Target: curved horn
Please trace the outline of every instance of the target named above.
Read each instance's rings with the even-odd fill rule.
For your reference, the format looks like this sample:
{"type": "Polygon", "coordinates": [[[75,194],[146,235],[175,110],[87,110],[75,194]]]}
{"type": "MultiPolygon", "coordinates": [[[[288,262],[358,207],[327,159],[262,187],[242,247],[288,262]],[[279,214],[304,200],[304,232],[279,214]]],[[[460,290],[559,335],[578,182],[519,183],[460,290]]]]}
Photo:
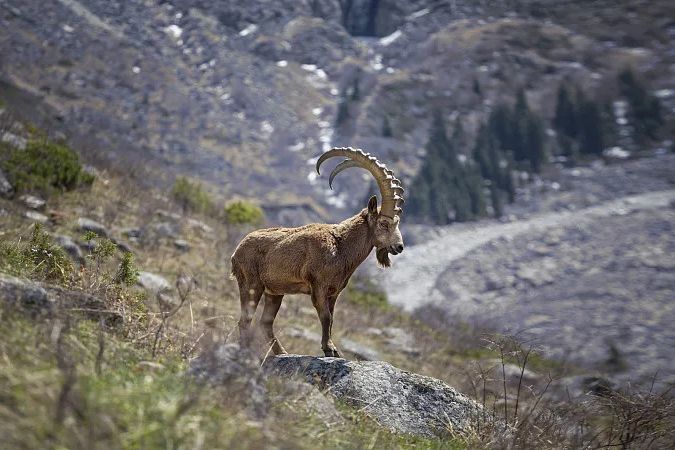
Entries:
{"type": "Polygon", "coordinates": [[[346,159],[340,163],[334,168],[329,177],[329,186],[332,191],[332,183],[334,179],[339,173],[348,168],[355,167],[360,167],[359,163],[353,160],[346,159]]]}
{"type": "Polygon", "coordinates": [[[400,215],[402,211],[401,207],[404,202],[402,195],[404,191],[400,181],[394,176],[393,172],[368,153],[364,153],[362,149],[355,149],[351,148],[333,148],[328,151],[319,157],[316,164],[316,170],[320,175],[320,166],[326,160],[333,157],[341,156],[347,158],[336,166],[331,173],[329,180],[329,185],[332,190],[332,182],[337,174],[350,167],[360,167],[369,171],[374,177],[378,185],[382,199],[382,203],[380,213],[384,215],[392,218],[397,215],[400,215]]]}

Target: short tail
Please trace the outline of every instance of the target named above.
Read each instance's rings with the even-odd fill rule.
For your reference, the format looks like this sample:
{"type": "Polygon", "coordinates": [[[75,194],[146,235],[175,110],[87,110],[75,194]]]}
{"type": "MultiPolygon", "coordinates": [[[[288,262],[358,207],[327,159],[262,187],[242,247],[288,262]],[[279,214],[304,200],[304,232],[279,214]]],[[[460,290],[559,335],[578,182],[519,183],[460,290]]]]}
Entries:
{"type": "Polygon", "coordinates": [[[239,278],[240,272],[239,266],[235,263],[234,254],[231,259],[231,264],[230,279],[234,280],[238,280],[239,278]]]}

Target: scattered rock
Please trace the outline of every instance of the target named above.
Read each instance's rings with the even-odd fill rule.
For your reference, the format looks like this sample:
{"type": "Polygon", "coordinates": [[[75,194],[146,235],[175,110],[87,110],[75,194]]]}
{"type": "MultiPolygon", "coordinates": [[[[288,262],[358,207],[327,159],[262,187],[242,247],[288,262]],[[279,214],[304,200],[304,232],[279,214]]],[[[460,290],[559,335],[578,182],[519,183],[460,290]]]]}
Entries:
{"type": "Polygon", "coordinates": [[[374,336],[381,336],[384,334],[383,330],[380,329],[375,327],[369,327],[364,330],[365,333],[374,336]]]}
{"type": "MultiPolygon", "coordinates": [[[[516,384],[519,382],[521,375],[521,367],[516,364],[509,363],[505,363],[502,372],[502,365],[500,359],[493,359],[488,362],[493,366],[493,377],[498,380],[502,380],[505,376],[507,383],[516,384]]],[[[540,379],[540,376],[532,370],[525,368],[522,374],[522,382],[530,384],[534,383],[540,379]]]]}
{"type": "Polygon", "coordinates": [[[11,184],[10,184],[3,171],[0,168],[0,196],[5,197],[9,197],[13,194],[14,190],[11,184]]]}
{"type": "Polygon", "coordinates": [[[77,222],[77,228],[83,231],[90,231],[95,233],[99,236],[104,237],[108,237],[109,233],[107,228],[103,225],[91,219],[80,217],[77,222]]]}
{"type": "Polygon", "coordinates": [[[617,386],[606,378],[598,375],[578,375],[559,379],[552,383],[549,394],[553,399],[561,401],[579,400],[589,395],[601,396],[609,394],[616,390],[617,386]]]}
{"type": "Polygon", "coordinates": [[[35,211],[26,211],[22,214],[28,219],[42,224],[45,224],[49,222],[49,218],[45,215],[35,211]]]}
{"type": "Polygon", "coordinates": [[[484,282],[485,282],[485,291],[494,291],[504,289],[507,285],[503,277],[499,277],[492,274],[486,274],[484,282]]]}
{"type": "Polygon", "coordinates": [[[98,298],[82,292],[72,291],[59,287],[0,274],[0,301],[24,308],[32,312],[50,314],[56,311],[66,311],[81,314],[88,318],[96,320],[102,319],[110,326],[121,323],[123,319],[120,314],[109,310],[105,302],[98,298]]]}
{"type": "Polygon", "coordinates": [[[337,398],[359,409],[377,421],[383,426],[394,429],[399,432],[425,436],[446,436],[451,433],[469,432],[474,425],[474,420],[481,415],[481,406],[441,381],[433,378],[419,375],[398,369],[387,363],[370,361],[362,362],[349,361],[339,358],[327,358],[293,355],[283,355],[267,359],[263,367],[267,371],[275,375],[287,377],[299,376],[307,382],[318,386],[337,398]]]}
{"type": "Polygon", "coordinates": [[[195,219],[189,218],[187,221],[187,226],[191,228],[199,230],[204,233],[209,234],[213,232],[214,231],[212,227],[201,221],[195,219]]]}
{"type": "Polygon", "coordinates": [[[31,209],[38,210],[42,209],[46,205],[46,201],[38,197],[30,195],[23,195],[18,198],[25,206],[31,209]]]}
{"type": "Polygon", "coordinates": [[[158,210],[155,212],[157,216],[168,219],[176,220],[176,221],[181,219],[183,217],[179,214],[168,211],[162,210],[158,210]]]}
{"type": "Polygon", "coordinates": [[[171,288],[171,284],[167,280],[161,276],[148,272],[140,272],[138,282],[139,285],[147,290],[155,293],[160,292],[167,290],[171,288]]]}
{"type": "Polygon", "coordinates": [[[267,393],[264,382],[264,375],[260,368],[259,359],[248,350],[240,348],[237,344],[230,343],[221,345],[210,351],[205,352],[191,362],[187,373],[201,381],[216,385],[224,385],[238,387],[232,392],[244,392],[245,396],[241,400],[246,402],[250,413],[256,417],[265,417],[267,410],[267,393]]]}
{"type": "Polygon", "coordinates": [[[153,223],[151,227],[154,232],[158,235],[162,237],[172,237],[176,236],[177,232],[176,225],[172,223],[168,222],[161,222],[157,223],[153,223]]]}
{"type": "Polygon", "coordinates": [[[338,347],[346,352],[350,353],[360,360],[373,361],[380,360],[381,358],[379,352],[371,348],[360,343],[347,338],[342,338],[339,342],[340,346],[338,347]]]}
{"type": "Polygon", "coordinates": [[[120,230],[119,231],[120,234],[128,238],[139,238],[143,235],[142,230],[143,229],[131,227],[133,228],[124,228],[120,230]]]}
{"type": "Polygon", "coordinates": [[[26,148],[28,141],[26,138],[17,135],[6,130],[2,135],[0,139],[2,142],[6,143],[15,148],[19,150],[23,150],[26,148]]]}
{"type": "Polygon", "coordinates": [[[417,356],[420,352],[419,348],[415,344],[415,338],[411,333],[404,329],[396,327],[389,327],[382,330],[387,339],[386,340],[387,345],[397,351],[406,353],[412,356],[417,356]]]}
{"type": "Polygon", "coordinates": [[[545,267],[537,266],[523,265],[517,271],[516,275],[519,279],[528,283],[534,287],[538,287],[553,283],[554,282],[554,278],[545,267]]]}
{"type": "Polygon", "coordinates": [[[140,361],[136,366],[137,371],[148,372],[156,372],[164,369],[165,367],[163,364],[151,361],[140,361]]]}
{"type": "Polygon", "coordinates": [[[291,337],[296,338],[302,338],[307,340],[320,342],[321,338],[319,334],[305,329],[301,329],[293,327],[291,327],[286,330],[286,334],[291,337]]]}
{"type": "Polygon", "coordinates": [[[68,213],[63,212],[63,211],[51,209],[47,211],[49,218],[53,223],[58,224],[62,224],[66,222],[69,218],[67,214],[68,213]]]}
{"type": "Polygon", "coordinates": [[[54,238],[55,242],[60,246],[76,261],[81,264],[83,264],[85,260],[81,249],[73,239],[68,236],[64,235],[55,235],[54,238]]]}
{"type": "Polygon", "coordinates": [[[113,237],[110,237],[111,241],[116,244],[119,250],[123,252],[133,253],[133,251],[131,247],[126,243],[117,238],[113,237]]]}
{"type": "Polygon", "coordinates": [[[187,251],[191,248],[189,244],[186,240],[182,239],[175,239],[173,243],[175,247],[179,250],[183,251],[187,251]]]}
{"type": "Polygon", "coordinates": [[[0,274],[0,299],[7,302],[32,309],[51,311],[54,305],[54,299],[49,297],[47,291],[38,284],[10,276],[0,274]]]}
{"type": "Polygon", "coordinates": [[[179,302],[175,296],[171,295],[166,292],[159,291],[156,296],[159,303],[159,308],[160,306],[161,311],[166,312],[171,311],[179,306],[179,302]]]}

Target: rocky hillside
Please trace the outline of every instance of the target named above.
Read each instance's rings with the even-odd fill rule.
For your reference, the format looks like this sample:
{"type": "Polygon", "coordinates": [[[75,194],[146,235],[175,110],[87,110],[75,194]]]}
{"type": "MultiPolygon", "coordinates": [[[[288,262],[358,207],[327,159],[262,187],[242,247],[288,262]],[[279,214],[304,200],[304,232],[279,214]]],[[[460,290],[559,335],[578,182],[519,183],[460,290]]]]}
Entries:
{"type": "MultiPolygon", "coordinates": [[[[543,354],[516,339],[486,331],[478,325],[516,324],[525,316],[474,316],[476,324],[460,323],[445,309],[408,313],[392,306],[370,277],[356,276],[343,292],[335,312],[334,340],[350,361],[309,356],[270,358],[265,340],[257,339],[251,351],[242,352],[234,344],[240,299],[229,273],[229,257],[241,234],[260,224],[260,210],[243,201],[221,204],[198,185],[181,178],[169,194],[102,167],[84,166],[63,139],[52,140],[32,124],[16,121],[13,109],[3,107],[0,111],[0,329],[0,437],[12,448],[55,446],[85,448],[168,447],[255,448],[276,446],[299,448],[472,448],[477,447],[552,448],[612,446],[625,441],[627,431],[634,445],[672,442],[675,403],[667,392],[634,392],[616,387],[602,374],[590,372],[584,356],[597,357],[596,348],[574,353],[576,360],[560,361],[545,336],[528,329],[546,348],[543,354]]],[[[484,222],[470,226],[429,229],[397,259],[383,284],[394,303],[433,299],[442,290],[446,306],[457,304],[475,312],[474,300],[498,309],[502,297],[515,312],[537,311],[541,327],[573,347],[565,315],[583,305],[597,330],[591,341],[605,335],[616,339],[603,363],[614,373],[637,374],[625,349],[635,336],[649,351],[635,360],[646,368],[660,367],[669,347],[651,346],[651,340],[667,345],[673,335],[663,331],[669,293],[672,244],[669,212],[672,154],[618,165],[569,168],[583,189],[547,183],[513,208],[513,222],[484,222]],[[628,339],[613,332],[622,307],[631,317],[628,339]],[[606,316],[608,327],[597,318],[618,293],[627,293],[606,316]],[[562,286],[579,296],[558,303],[553,289],[562,286]],[[649,308],[638,309],[630,295],[644,295],[649,308]],[[549,229],[556,232],[536,245],[520,238],[537,239],[549,229]],[[600,232],[611,227],[626,232],[621,238],[600,232]],[[508,264],[505,268],[493,260],[495,247],[508,264]],[[514,245],[495,241],[489,237],[512,237],[514,245]],[[581,286],[565,276],[569,271],[584,281],[581,286]],[[554,309],[537,303],[539,299],[555,300],[554,309]],[[591,296],[571,288],[590,286],[591,296]],[[525,297],[529,308],[519,308],[519,297],[525,297]],[[444,283],[459,273],[459,283],[444,283]]],[[[287,296],[276,322],[277,334],[289,350],[305,356],[319,353],[319,321],[306,296],[287,296]]]]}
{"type": "Polygon", "coordinates": [[[466,323],[515,335],[521,340],[541,345],[549,356],[561,361],[569,361],[621,383],[650,384],[656,372],[663,386],[673,382],[672,344],[675,337],[669,324],[675,319],[672,302],[675,293],[673,225],[675,221],[675,158],[670,153],[656,157],[607,166],[599,164],[572,169],[558,179],[562,183],[516,201],[510,220],[492,221],[430,229],[421,226],[409,231],[414,245],[398,258],[391,269],[377,274],[391,301],[410,310],[417,309],[422,320],[443,326],[466,323]]]}
{"type": "Polygon", "coordinates": [[[63,130],[91,161],[108,161],[127,173],[132,165],[139,178],[164,187],[178,173],[189,174],[208,182],[216,192],[256,197],[270,206],[271,217],[280,223],[343,216],[361,204],[368,186],[350,173],[332,195],[310,169],[316,155],[331,145],[361,145],[387,161],[407,181],[416,172],[433,110],[439,108],[451,118],[459,115],[470,135],[497,101],[512,98],[517,88],[523,87],[532,106],[545,117],[552,117],[556,89],[561,79],[572,79],[595,93],[611,87],[617,71],[632,64],[672,106],[673,23],[668,18],[669,1],[650,1],[649,7],[631,2],[526,0],[507,2],[361,0],[316,2],[302,1],[207,2],[198,0],[146,1],[61,0],[53,2],[3,0],[0,4],[0,97],[46,128],[63,130]],[[286,207],[296,215],[277,215],[286,207]]]}

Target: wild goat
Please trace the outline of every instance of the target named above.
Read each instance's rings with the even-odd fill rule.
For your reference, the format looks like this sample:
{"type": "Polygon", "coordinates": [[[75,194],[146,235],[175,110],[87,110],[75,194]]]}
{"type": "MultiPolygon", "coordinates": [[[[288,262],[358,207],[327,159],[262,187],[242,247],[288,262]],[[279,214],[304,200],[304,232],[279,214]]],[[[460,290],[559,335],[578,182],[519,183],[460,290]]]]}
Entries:
{"type": "Polygon", "coordinates": [[[231,259],[233,277],[237,280],[240,294],[241,314],[239,321],[240,340],[244,343],[248,343],[250,324],[263,292],[265,296],[261,325],[274,354],[287,353],[273,332],[273,323],[285,294],[309,294],[320,319],[322,330],[322,350],[326,356],[340,357],[339,353],[331,338],[334,308],[339,294],[345,287],[354,271],[375,247],[377,262],[384,267],[390,267],[389,253],[396,255],[403,251],[403,241],[399,228],[403,189],[399,180],[395,178],[392,171],[388,169],[375,158],[359,149],[345,148],[334,148],[321,155],[316,164],[317,174],[322,163],[329,158],[340,156],[347,158],[336,166],[329,178],[330,188],[336,175],[347,168],[358,167],[368,170],[374,177],[378,185],[382,200],[381,208],[378,212],[376,195],[370,198],[366,209],[338,224],[311,224],[295,228],[271,228],[254,231],[242,238],[231,259]]]}

